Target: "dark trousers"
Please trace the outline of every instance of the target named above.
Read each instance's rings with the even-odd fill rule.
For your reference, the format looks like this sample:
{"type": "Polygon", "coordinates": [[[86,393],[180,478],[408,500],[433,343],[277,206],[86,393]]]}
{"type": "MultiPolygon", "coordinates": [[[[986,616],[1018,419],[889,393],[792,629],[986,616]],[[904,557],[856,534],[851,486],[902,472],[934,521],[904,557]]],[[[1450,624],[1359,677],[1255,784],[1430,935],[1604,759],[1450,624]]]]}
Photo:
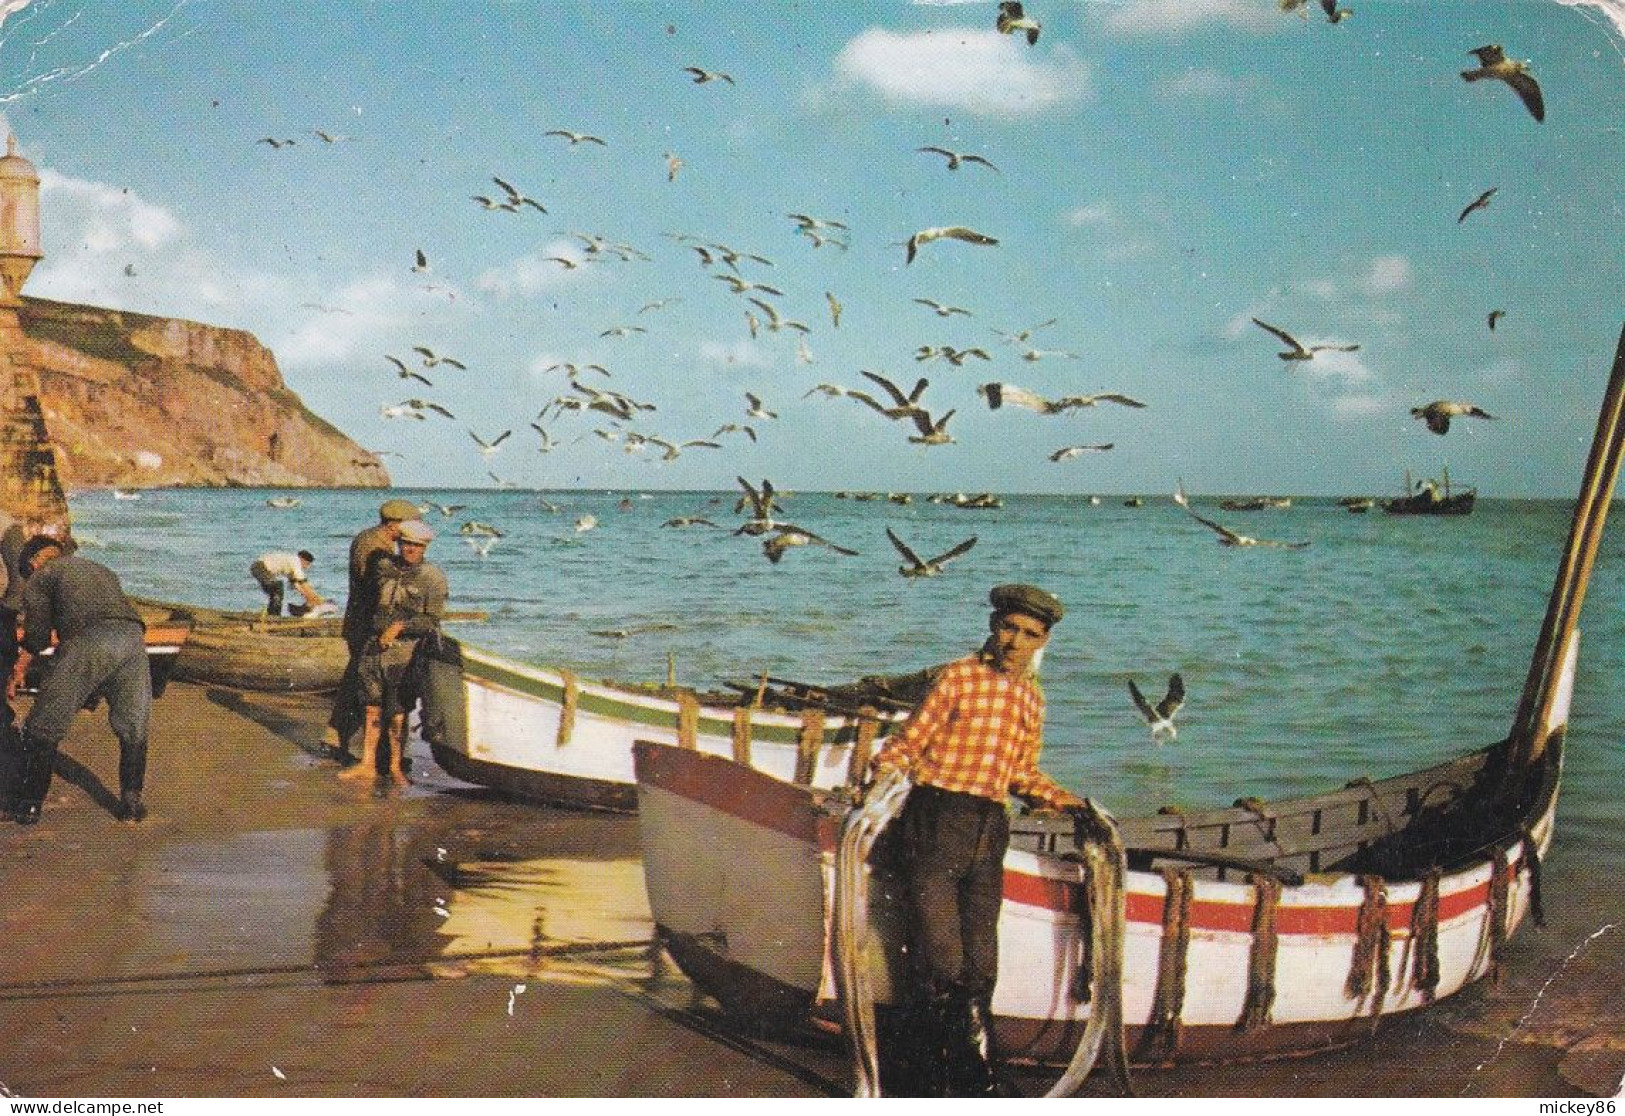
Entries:
{"type": "Polygon", "coordinates": [[[151,680],[142,624],[120,621],[103,623],[58,645],[21,731],[17,800],[24,804],[42,804],[52,781],[55,753],[76,715],[93,696],[107,700],[109,723],[120,744],[119,780],[121,796],[139,795],[144,788],[151,703],[151,680]]]}
{"type": "Polygon", "coordinates": [[[955,988],[975,999],[992,995],[998,968],[998,920],[1002,904],[1003,860],[1009,837],[1009,822],[1004,803],[920,784],[911,791],[899,821],[907,871],[913,961],[919,990],[925,994],[955,988]]]}
{"type": "Polygon", "coordinates": [[[372,637],[366,632],[345,635],[349,656],[345,670],[334,693],[333,704],[328,723],[338,736],[340,751],[347,750],[349,740],[364,724],[364,711],[361,694],[360,663],[363,654],[372,637]]]}

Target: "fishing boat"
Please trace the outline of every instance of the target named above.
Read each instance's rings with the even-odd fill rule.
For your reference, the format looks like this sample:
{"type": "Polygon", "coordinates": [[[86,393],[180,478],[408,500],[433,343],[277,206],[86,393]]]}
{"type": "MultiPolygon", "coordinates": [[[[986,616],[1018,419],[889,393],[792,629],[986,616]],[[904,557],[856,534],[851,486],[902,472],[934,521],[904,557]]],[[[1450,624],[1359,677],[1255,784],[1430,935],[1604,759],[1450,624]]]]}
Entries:
{"type": "Polygon", "coordinates": [[[1237,511],[1248,511],[1290,508],[1292,502],[1291,498],[1256,497],[1252,498],[1222,500],[1219,505],[1221,509],[1237,511]]]}
{"type": "Polygon", "coordinates": [[[1363,514],[1369,511],[1375,505],[1375,499],[1368,497],[1351,497],[1340,498],[1338,504],[1351,514],[1363,514]]]}
{"type": "Polygon", "coordinates": [[[1408,469],[1405,475],[1405,495],[1399,498],[1384,500],[1381,505],[1386,513],[1400,515],[1433,515],[1450,516],[1471,514],[1476,502],[1476,488],[1469,488],[1452,491],[1447,466],[1442,472],[1440,482],[1424,479],[1413,484],[1408,469]]]}
{"type": "MultiPolygon", "coordinates": [[[[1280,801],[1246,798],[1206,812],[1165,812],[1115,823],[1109,842],[1072,820],[1034,814],[1013,819],[999,928],[1000,972],[992,1006],[996,1047],[1007,1059],[1068,1066],[1052,1093],[1073,1091],[1101,1051],[1116,1051],[1116,1066],[1221,1061],[1306,1054],[1357,1041],[1388,1019],[1430,1007],[1498,969],[1506,942],[1526,918],[1541,922],[1540,865],[1551,844],[1578,648],[1578,620],[1625,446],[1625,339],[1623,333],[1569,534],[1509,734],[1502,741],[1421,771],[1373,781],[1362,777],[1317,796],[1280,801]]],[[[866,863],[852,821],[872,810],[859,787],[833,792],[773,777],[721,757],[641,743],[636,746],[640,831],[651,912],[662,944],[698,988],[756,1026],[843,1028],[851,1041],[858,1092],[874,1096],[885,1078],[874,1052],[904,988],[904,910],[898,870],[882,833],[866,863]]]]}
{"type": "Polygon", "coordinates": [[[823,788],[842,786],[867,764],[871,748],[906,711],[929,672],[823,689],[786,679],[764,678],[753,685],[732,682],[730,690],[702,693],[686,687],[582,679],[571,670],[521,663],[443,636],[429,655],[421,730],[437,763],[451,775],[521,800],[569,807],[629,811],[637,807],[632,748],[635,739],[733,760],[783,779],[823,788]]]}

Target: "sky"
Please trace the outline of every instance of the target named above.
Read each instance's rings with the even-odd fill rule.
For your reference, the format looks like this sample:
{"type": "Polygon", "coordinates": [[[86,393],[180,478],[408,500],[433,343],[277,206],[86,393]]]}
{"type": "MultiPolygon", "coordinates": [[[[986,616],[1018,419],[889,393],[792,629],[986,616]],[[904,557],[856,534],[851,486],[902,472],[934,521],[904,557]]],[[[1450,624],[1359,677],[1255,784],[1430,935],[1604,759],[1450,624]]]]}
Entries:
{"type": "Polygon", "coordinates": [[[1353,16],[1332,24],[1313,0],[1293,12],[1274,0],[1033,0],[1038,41],[996,30],[996,3],[483,2],[265,3],[261,0],[4,0],[0,5],[0,114],[42,179],[43,250],[26,294],[249,330],[309,407],[383,458],[398,485],[732,490],[738,474],[795,490],[1147,493],[1394,495],[1405,470],[1475,485],[1485,497],[1573,495],[1625,310],[1625,0],[1351,0],[1353,16]],[[884,392],[865,370],[912,389],[954,441],[918,445],[914,424],[815,385],[884,392]],[[1487,43],[1530,65],[1547,105],[1539,123],[1504,82],[1461,80],[1487,43]],[[1111,392],[1136,399],[1051,414],[988,404],[978,384],[1011,383],[1047,399],[1111,392]],[[630,420],[551,404],[575,391],[567,364],[580,382],[639,403],[630,420]],[[1459,418],[1441,438],[1409,414],[1435,399],[1472,402],[1495,419],[1459,418]],[[1308,345],[1354,346],[1290,363],[1256,317],[1308,345]],[[997,241],[928,240],[906,259],[915,232],[952,225],[997,241]],[[453,413],[390,418],[383,409],[415,398],[453,413]],[[485,208],[507,197],[497,177],[543,207],[485,208]],[[1062,447],[1109,444],[1114,448],[1050,461],[1062,447]],[[415,346],[462,363],[426,367],[415,346]],[[840,223],[802,231],[790,213],[840,223]],[[958,165],[925,146],[981,157],[958,165]],[[390,355],[433,383],[402,379],[390,355]],[[674,458],[638,436],[679,444],[674,458]],[[937,314],[921,298],[970,312],[937,314]]]}

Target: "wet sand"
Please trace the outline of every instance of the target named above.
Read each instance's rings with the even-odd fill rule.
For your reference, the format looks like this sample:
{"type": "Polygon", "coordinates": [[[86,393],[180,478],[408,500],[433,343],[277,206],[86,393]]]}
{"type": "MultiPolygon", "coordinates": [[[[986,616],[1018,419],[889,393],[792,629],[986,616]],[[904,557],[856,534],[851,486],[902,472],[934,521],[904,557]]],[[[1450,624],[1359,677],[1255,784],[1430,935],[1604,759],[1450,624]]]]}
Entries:
{"type": "MultiPolygon", "coordinates": [[[[414,755],[413,787],[383,794],[338,781],[319,743],[325,700],[174,684],[155,707],[145,824],[115,821],[116,747],[101,711],[79,715],[40,825],[0,827],[0,1093],[52,1097],[475,1096],[633,1097],[844,1096],[851,1086],[845,1048],[834,1035],[787,1043],[723,1017],[652,946],[634,818],[556,811],[502,801],[441,774],[425,751],[414,755]]],[[[1624,1006],[1617,976],[1625,967],[1617,896],[1588,865],[1585,835],[1565,834],[1561,824],[1547,882],[1549,927],[1519,930],[1500,987],[1478,986],[1348,1050],[1270,1064],[1138,1072],[1134,1081],[1141,1096],[1614,1096],[1625,1068],[1624,1006]]],[[[1011,1080],[1024,1095],[1043,1092],[1052,1075],[1015,1070],[1011,1080]]]]}

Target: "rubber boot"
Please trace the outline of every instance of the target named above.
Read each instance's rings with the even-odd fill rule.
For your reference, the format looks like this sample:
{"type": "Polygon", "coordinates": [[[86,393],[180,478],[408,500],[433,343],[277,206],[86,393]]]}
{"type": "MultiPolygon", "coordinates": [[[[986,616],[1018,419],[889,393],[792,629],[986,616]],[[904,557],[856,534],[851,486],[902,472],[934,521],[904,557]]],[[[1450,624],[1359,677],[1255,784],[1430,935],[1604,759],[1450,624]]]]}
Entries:
{"type": "Polygon", "coordinates": [[[377,775],[377,758],[382,728],[381,707],[369,705],[365,707],[362,731],[362,755],[357,763],[339,772],[337,778],[356,781],[373,780],[377,775]]]}
{"type": "Polygon", "coordinates": [[[948,1010],[949,1072],[949,1095],[957,1097],[996,1097],[1001,1095],[997,1076],[994,1069],[995,1061],[992,1038],[991,996],[983,997],[960,991],[955,994],[948,1010]]]}
{"type": "Polygon", "coordinates": [[[409,733],[406,714],[396,714],[390,718],[387,745],[389,749],[389,770],[391,781],[398,786],[408,785],[410,781],[403,771],[402,765],[407,746],[409,733]]]}

